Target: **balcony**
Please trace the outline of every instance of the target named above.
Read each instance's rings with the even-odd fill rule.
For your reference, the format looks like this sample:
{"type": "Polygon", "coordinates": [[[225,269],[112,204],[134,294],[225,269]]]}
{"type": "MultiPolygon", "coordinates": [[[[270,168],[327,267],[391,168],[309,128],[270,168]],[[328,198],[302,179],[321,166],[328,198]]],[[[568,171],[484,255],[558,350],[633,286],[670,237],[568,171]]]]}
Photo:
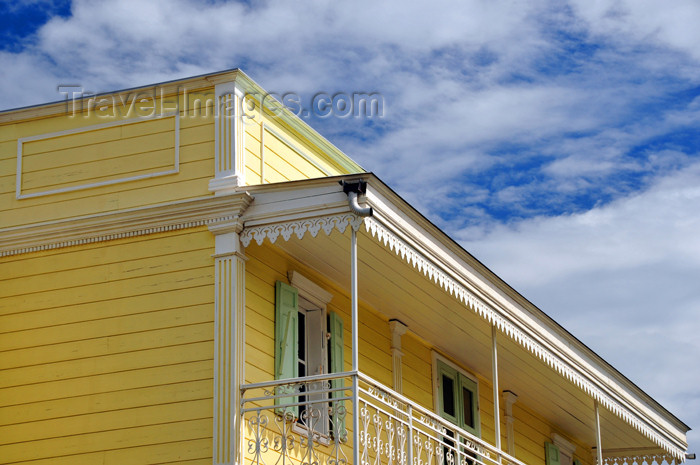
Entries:
{"type": "Polygon", "coordinates": [[[525,465],[520,461],[464,430],[459,428],[427,409],[359,372],[335,374],[242,385],[241,410],[244,437],[242,446],[245,463],[256,465],[343,465],[350,464],[373,465],[487,465],[506,463],[525,465]]]}

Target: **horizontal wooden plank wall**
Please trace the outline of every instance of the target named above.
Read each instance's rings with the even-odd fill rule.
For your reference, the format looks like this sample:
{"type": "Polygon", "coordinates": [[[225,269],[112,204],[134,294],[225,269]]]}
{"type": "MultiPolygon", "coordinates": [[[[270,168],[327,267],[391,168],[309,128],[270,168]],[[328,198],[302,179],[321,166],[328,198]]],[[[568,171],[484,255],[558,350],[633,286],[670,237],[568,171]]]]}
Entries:
{"type": "Polygon", "coordinates": [[[212,435],[214,268],[213,263],[214,237],[205,227],[4,258],[0,263],[0,456],[0,463],[64,464],[129,463],[211,463],[212,435]]]}
{"type": "MultiPolygon", "coordinates": [[[[83,128],[125,119],[78,115],[73,118],[63,115],[0,126],[0,212],[0,227],[9,227],[43,221],[48,221],[209,195],[208,182],[214,175],[214,116],[194,107],[195,95],[188,95],[188,105],[184,106],[184,97],[180,94],[179,173],[18,200],[14,197],[17,163],[17,142],[20,138],[83,128]]],[[[115,127],[27,143],[23,182],[29,193],[96,182],[171,169],[173,160],[174,118],[163,119],[115,127]]],[[[169,106],[174,108],[174,95],[169,106]]]]}
{"type": "Polygon", "coordinates": [[[326,161],[324,156],[321,152],[306,144],[289,129],[281,125],[280,121],[266,111],[262,117],[259,111],[259,105],[249,112],[250,118],[245,120],[244,130],[245,144],[246,183],[250,185],[255,184],[281,182],[293,180],[324,177],[326,173],[297,153],[295,149],[299,151],[319,165],[330,175],[347,174],[326,161]],[[284,139],[280,139],[277,134],[281,134],[284,139]]]}

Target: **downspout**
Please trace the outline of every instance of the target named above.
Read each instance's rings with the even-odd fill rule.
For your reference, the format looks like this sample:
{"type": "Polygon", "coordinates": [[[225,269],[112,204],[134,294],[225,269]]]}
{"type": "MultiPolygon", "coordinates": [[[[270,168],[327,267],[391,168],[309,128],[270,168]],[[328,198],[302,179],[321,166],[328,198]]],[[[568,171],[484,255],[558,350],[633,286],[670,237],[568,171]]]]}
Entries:
{"type": "MultiPolygon", "coordinates": [[[[351,310],[352,332],[352,401],[353,413],[352,417],[353,431],[353,464],[358,465],[360,461],[360,447],[358,447],[360,435],[359,413],[360,409],[359,388],[359,380],[358,376],[359,368],[359,345],[358,295],[357,268],[357,231],[351,227],[351,242],[350,246],[351,256],[351,310]]],[[[366,193],[366,181],[360,180],[353,181],[341,181],[343,192],[347,194],[349,206],[352,212],[361,217],[371,216],[373,212],[372,207],[361,207],[358,202],[358,195],[366,193]]]]}
{"type": "Polygon", "coordinates": [[[363,180],[355,180],[353,181],[340,181],[343,187],[343,191],[347,194],[349,206],[353,213],[361,217],[373,216],[373,211],[372,207],[361,207],[358,200],[360,194],[366,194],[367,182],[363,180]]]}

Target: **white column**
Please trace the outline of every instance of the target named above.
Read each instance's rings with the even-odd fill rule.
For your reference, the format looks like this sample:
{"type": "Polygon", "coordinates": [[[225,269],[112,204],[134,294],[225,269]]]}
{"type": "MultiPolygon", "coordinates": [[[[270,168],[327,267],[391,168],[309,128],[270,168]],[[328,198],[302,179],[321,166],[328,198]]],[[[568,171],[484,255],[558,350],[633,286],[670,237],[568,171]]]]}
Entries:
{"type": "Polygon", "coordinates": [[[500,418],[499,394],[498,379],[497,345],[497,329],[494,324],[492,327],[492,369],[493,383],[494,415],[495,437],[495,447],[499,450],[501,450],[500,418]]]}
{"type": "Polygon", "coordinates": [[[353,427],[353,464],[356,465],[360,464],[359,423],[359,381],[357,375],[359,368],[359,356],[358,345],[359,339],[358,330],[359,326],[358,315],[358,299],[357,266],[357,234],[354,228],[351,227],[351,309],[352,331],[352,370],[355,374],[353,377],[353,393],[352,391],[353,403],[352,421],[353,427]]]}
{"type": "Polygon", "coordinates": [[[393,385],[394,390],[399,393],[402,393],[402,358],[403,354],[402,350],[401,339],[402,335],[406,333],[407,327],[401,321],[394,319],[388,321],[392,335],[392,341],[391,345],[392,357],[393,385]]]}
{"type": "Polygon", "coordinates": [[[599,405],[597,401],[594,401],[595,419],[596,448],[597,457],[597,461],[598,465],[603,465],[602,446],[601,433],[600,428],[600,424],[599,405]]]}
{"type": "Polygon", "coordinates": [[[218,195],[228,193],[245,184],[245,158],[244,133],[245,115],[243,106],[245,94],[235,82],[227,82],[215,85],[215,177],[209,183],[209,190],[218,195]]]}
{"type": "Polygon", "coordinates": [[[511,391],[505,390],[503,393],[505,404],[506,432],[507,448],[508,455],[515,456],[514,439],[514,426],[513,405],[517,400],[518,396],[511,391]]]}
{"type": "Polygon", "coordinates": [[[242,253],[239,236],[242,226],[238,221],[209,227],[215,235],[215,262],[214,365],[213,464],[218,465],[232,465],[240,463],[242,438],[239,409],[240,403],[240,385],[244,383],[245,349],[245,257],[242,253]]]}

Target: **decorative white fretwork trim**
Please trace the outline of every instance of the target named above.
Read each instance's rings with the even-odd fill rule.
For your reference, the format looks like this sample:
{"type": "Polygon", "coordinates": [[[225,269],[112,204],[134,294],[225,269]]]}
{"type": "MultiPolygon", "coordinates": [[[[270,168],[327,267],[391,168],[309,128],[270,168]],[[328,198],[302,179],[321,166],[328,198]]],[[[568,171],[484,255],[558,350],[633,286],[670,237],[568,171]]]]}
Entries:
{"type": "Polygon", "coordinates": [[[625,456],[612,456],[603,458],[603,465],[651,465],[655,464],[660,465],[664,464],[664,462],[670,465],[674,465],[681,462],[671,455],[665,454],[653,454],[651,455],[625,456]]]}
{"type": "Polygon", "coordinates": [[[10,256],[19,254],[35,252],[80,245],[139,236],[145,235],[191,228],[208,225],[215,222],[232,220],[236,217],[233,215],[214,219],[192,221],[181,223],[177,223],[155,227],[139,229],[117,233],[85,237],[77,239],[57,242],[18,249],[6,250],[0,251],[0,257],[10,256]]]}
{"type": "Polygon", "coordinates": [[[315,238],[321,229],[328,235],[336,228],[342,235],[348,226],[352,227],[356,232],[360,227],[365,218],[352,214],[346,213],[343,214],[299,220],[260,226],[245,229],[241,234],[240,240],[244,247],[248,246],[253,239],[258,245],[262,244],[266,238],[273,244],[280,235],[287,242],[293,234],[301,240],[308,231],[315,238]]]}
{"type": "Polygon", "coordinates": [[[560,357],[544,346],[479,298],[432,261],[419,252],[383,225],[374,216],[365,220],[365,230],[415,268],[500,330],[531,352],[564,377],[572,382],[616,415],[625,421],[680,461],[684,460],[685,452],[663,437],[627,408],[611,397],[560,357]]]}

